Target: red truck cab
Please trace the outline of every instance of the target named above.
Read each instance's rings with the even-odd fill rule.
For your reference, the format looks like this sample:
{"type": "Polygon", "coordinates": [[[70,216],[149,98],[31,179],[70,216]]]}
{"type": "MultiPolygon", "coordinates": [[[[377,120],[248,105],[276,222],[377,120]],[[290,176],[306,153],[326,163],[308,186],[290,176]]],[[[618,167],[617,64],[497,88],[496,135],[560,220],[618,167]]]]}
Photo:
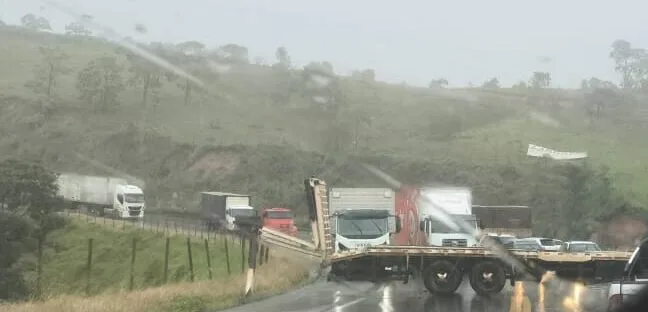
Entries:
{"type": "Polygon", "coordinates": [[[293,213],[290,209],[284,208],[264,208],[262,212],[262,221],[263,227],[265,227],[285,233],[293,236],[297,236],[298,232],[298,228],[294,225],[294,217],[293,213]]]}

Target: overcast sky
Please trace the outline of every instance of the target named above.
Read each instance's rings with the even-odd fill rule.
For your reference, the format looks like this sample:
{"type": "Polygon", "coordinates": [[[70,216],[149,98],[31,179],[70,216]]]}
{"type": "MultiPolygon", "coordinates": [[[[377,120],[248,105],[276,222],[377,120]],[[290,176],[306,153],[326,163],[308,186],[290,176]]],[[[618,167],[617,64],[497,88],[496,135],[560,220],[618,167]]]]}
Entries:
{"type": "MultiPolygon", "coordinates": [[[[648,47],[648,34],[644,20],[648,2],[636,0],[603,1],[599,0],[540,1],[506,0],[461,0],[449,1],[425,0],[204,0],[57,0],[81,14],[93,14],[96,22],[113,28],[121,34],[149,41],[176,41],[197,40],[211,46],[233,43],[248,46],[252,60],[258,55],[271,62],[278,46],[285,46],[296,64],[303,65],[312,60],[332,62],[337,73],[345,74],[354,69],[374,68],[379,80],[425,85],[433,78],[445,77],[453,86],[480,84],[492,76],[498,77],[503,85],[510,85],[520,80],[527,80],[533,70],[550,70],[555,86],[578,87],[581,79],[593,76],[605,79],[618,80],[608,55],[613,39],[624,38],[637,46],[648,47]],[[138,23],[145,25],[149,31],[146,36],[137,35],[133,26],[138,23]]],[[[0,0],[0,18],[9,23],[18,23],[21,16],[28,12],[49,18],[55,30],[61,31],[73,18],[38,0],[0,0]]]]}

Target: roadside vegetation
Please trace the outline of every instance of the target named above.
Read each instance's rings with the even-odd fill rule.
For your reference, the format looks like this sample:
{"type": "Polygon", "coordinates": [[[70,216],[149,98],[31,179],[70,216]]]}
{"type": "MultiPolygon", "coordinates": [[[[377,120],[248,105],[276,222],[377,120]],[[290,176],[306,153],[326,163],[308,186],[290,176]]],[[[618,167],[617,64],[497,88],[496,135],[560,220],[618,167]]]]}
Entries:
{"type": "MultiPolygon", "coordinates": [[[[495,77],[477,87],[451,90],[444,79],[436,79],[426,88],[387,84],[376,80],[373,69],[361,69],[348,76],[335,76],[332,63],[317,60],[300,69],[291,63],[289,48],[278,46],[274,62],[251,61],[246,47],[231,43],[212,48],[196,41],[142,44],[126,39],[182,68],[196,79],[163,69],[136,54],[101,39],[79,25],[68,25],[66,35],[44,33],[50,23],[34,15],[25,17],[21,26],[0,26],[0,144],[5,156],[38,163],[53,171],[74,171],[87,174],[133,175],[145,181],[149,209],[189,216],[196,212],[198,191],[217,190],[252,194],[255,207],[279,206],[295,209],[300,218],[306,215],[302,179],[314,175],[326,180],[330,186],[382,186],[381,182],[361,169],[360,162],[370,162],[408,184],[452,184],[473,187],[475,204],[518,204],[533,206],[535,233],[567,239],[587,238],[596,233],[605,236],[605,223],[620,215],[643,219],[648,202],[648,169],[642,160],[648,157],[648,144],[640,134],[646,131],[645,89],[648,81],[647,52],[620,39],[612,44],[609,62],[622,76],[620,85],[593,77],[585,80],[579,90],[552,89],[551,72],[529,72],[529,80],[504,88],[495,77]],[[525,156],[528,143],[563,151],[587,151],[588,160],[556,161],[525,156]]],[[[161,296],[164,288],[180,290],[178,285],[135,292],[127,296],[161,296]]],[[[66,232],[60,225],[51,229],[65,247],[66,232]]],[[[123,283],[123,277],[111,275],[113,285],[123,283]]],[[[28,252],[34,253],[34,243],[25,243],[28,252]]],[[[107,301],[117,294],[104,294],[107,301]]]]}
{"type": "MultiPolygon", "coordinates": [[[[225,308],[239,303],[243,296],[244,273],[247,269],[247,247],[236,237],[213,236],[208,239],[169,234],[168,245],[164,234],[130,227],[114,229],[101,223],[88,223],[78,219],[64,217],[60,198],[56,195],[55,174],[38,165],[14,160],[0,161],[0,187],[4,208],[0,213],[2,248],[2,291],[0,295],[0,311],[193,311],[208,308],[225,308]]],[[[256,295],[272,294],[289,289],[306,280],[309,275],[309,263],[280,249],[272,249],[267,262],[262,262],[257,273],[256,295]]]]}

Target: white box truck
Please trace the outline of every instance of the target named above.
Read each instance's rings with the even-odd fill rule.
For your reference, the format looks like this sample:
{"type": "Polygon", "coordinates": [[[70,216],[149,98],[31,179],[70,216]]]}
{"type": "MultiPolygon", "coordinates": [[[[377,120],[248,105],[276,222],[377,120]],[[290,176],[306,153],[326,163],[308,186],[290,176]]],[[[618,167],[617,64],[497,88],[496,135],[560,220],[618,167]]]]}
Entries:
{"type": "Polygon", "coordinates": [[[236,223],[236,219],[251,218],[258,216],[255,210],[251,205],[251,196],[247,195],[221,192],[201,192],[200,203],[202,212],[206,226],[211,230],[215,230],[224,229],[230,231],[234,231],[238,229],[236,223]]]}
{"type": "Polygon", "coordinates": [[[392,233],[398,233],[400,229],[400,220],[395,214],[395,195],[392,189],[386,188],[330,188],[329,193],[329,207],[331,231],[334,235],[335,252],[371,246],[387,245],[391,243],[390,237],[392,233]]]}
{"type": "Polygon", "coordinates": [[[96,176],[83,175],[74,173],[61,173],[57,179],[57,183],[59,190],[59,194],[72,208],[81,209],[87,208],[88,212],[95,213],[102,216],[107,215],[117,218],[132,219],[142,219],[144,214],[145,206],[145,201],[143,191],[140,187],[133,185],[129,185],[125,179],[116,177],[96,176]]]}
{"type": "Polygon", "coordinates": [[[459,218],[468,223],[477,230],[479,229],[478,221],[476,217],[472,212],[472,194],[470,189],[458,187],[429,187],[420,189],[420,196],[424,196],[426,200],[420,200],[417,204],[419,212],[420,228],[425,234],[427,245],[432,246],[459,247],[471,247],[476,246],[478,242],[472,234],[462,232],[461,229],[455,229],[440,218],[439,209],[440,207],[453,218],[459,218]]]}

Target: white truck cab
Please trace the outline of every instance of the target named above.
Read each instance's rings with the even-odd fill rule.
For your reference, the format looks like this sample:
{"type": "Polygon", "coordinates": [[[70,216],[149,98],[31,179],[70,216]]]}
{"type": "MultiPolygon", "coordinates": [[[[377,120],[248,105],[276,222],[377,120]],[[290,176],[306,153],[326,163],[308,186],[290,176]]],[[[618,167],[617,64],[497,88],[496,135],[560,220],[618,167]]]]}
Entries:
{"type": "Polygon", "coordinates": [[[145,201],[143,190],[139,187],[134,185],[124,185],[120,184],[115,186],[114,200],[113,202],[112,215],[117,218],[130,219],[140,219],[144,217],[145,201]]]}
{"type": "Polygon", "coordinates": [[[648,239],[644,239],[637,248],[636,248],[624,269],[623,276],[620,280],[611,283],[608,290],[608,312],[614,312],[619,310],[623,304],[633,301],[643,287],[648,287],[648,239]]]}
{"type": "Polygon", "coordinates": [[[439,209],[441,208],[454,219],[461,219],[466,222],[477,231],[479,230],[479,224],[476,216],[472,214],[472,194],[470,189],[466,188],[425,188],[421,189],[421,196],[425,196],[427,200],[418,200],[417,205],[419,212],[419,229],[425,233],[426,241],[427,245],[432,246],[457,247],[473,247],[479,245],[476,239],[472,234],[466,233],[460,229],[455,229],[450,225],[444,221],[439,209]]]}
{"type": "Polygon", "coordinates": [[[395,215],[395,194],[391,189],[385,188],[331,188],[329,197],[330,203],[329,210],[331,214],[330,221],[334,237],[335,251],[351,250],[365,247],[391,244],[391,234],[400,232],[400,218],[395,215]]]}

